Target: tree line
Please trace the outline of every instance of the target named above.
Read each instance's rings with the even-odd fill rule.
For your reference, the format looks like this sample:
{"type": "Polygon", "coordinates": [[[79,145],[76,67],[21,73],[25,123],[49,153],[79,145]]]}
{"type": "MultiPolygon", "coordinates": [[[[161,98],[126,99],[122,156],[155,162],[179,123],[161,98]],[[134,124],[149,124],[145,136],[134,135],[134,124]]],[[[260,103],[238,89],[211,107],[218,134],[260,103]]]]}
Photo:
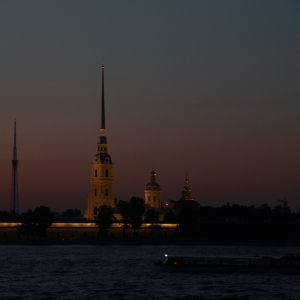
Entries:
{"type": "MultiPolygon", "coordinates": [[[[57,220],[74,221],[81,221],[82,219],[82,215],[80,210],[75,208],[76,209],[68,209],[65,211],[60,212],[62,213],[55,212],[51,212],[51,213],[53,216],[53,220],[57,220]]],[[[22,214],[11,213],[7,211],[0,211],[0,221],[20,221],[22,217],[22,214]]]]}
{"type": "Polygon", "coordinates": [[[274,222],[280,222],[285,221],[292,222],[297,221],[300,217],[300,212],[296,213],[292,213],[289,207],[280,205],[276,206],[272,209],[269,205],[263,204],[258,207],[252,206],[245,206],[236,204],[230,205],[225,205],[220,207],[204,206],[200,206],[198,202],[192,201],[179,201],[174,204],[172,212],[176,215],[180,214],[185,213],[190,210],[193,210],[193,214],[198,220],[203,221],[251,221],[274,222]]]}
{"type": "MultiPolygon", "coordinates": [[[[121,216],[121,220],[117,220],[115,217],[113,208],[105,205],[94,208],[94,219],[95,225],[97,225],[99,229],[99,235],[103,237],[109,237],[109,230],[114,222],[119,222],[123,223],[123,236],[125,236],[127,228],[131,227],[133,231],[133,235],[136,236],[136,232],[145,221],[151,223],[152,230],[151,231],[152,235],[156,225],[159,225],[159,214],[155,209],[150,209],[145,212],[144,201],[142,198],[132,197],[129,202],[120,200],[116,207],[121,216]]],[[[31,238],[38,237],[40,240],[47,237],[47,229],[51,227],[54,218],[49,207],[41,206],[23,213],[16,219],[21,223],[17,226],[16,230],[18,237],[25,236],[28,241],[31,238]]],[[[77,209],[69,209],[62,213],[62,216],[71,219],[77,218],[82,213],[77,209]]],[[[8,213],[4,213],[4,218],[10,217],[8,213]]],[[[1,218],[1,211],[0,216],[1,218]]]]}
{"type": "MultiPolygon", "coordinates": [[[[191,201],[182,200],[173,202],[169,209],[164,215],[163,223],[174,223],[178,225],[176,230],[179,235],[192,235],[198,231],[200,222],[285,222],[297,222],[300,218],[300,212],[296,213],[292,213],[289,207],[280,205],[272,208],[266,204],[260,205],[259,207],[251,206],[244,206],[236,204],[218,207],[202,206],[196,201],[191,201]]],[[[104,205],[100,207],[95,207],[94,212],[95,217],[94,222],[99,228],[99,235],[103,237],[108,237],[110,229],[113,223],[122,223],[124,237],[128,229],[132,229],[135,237],[143,223],[150,223],[152,237],[155,229],[160,229],[159,212],[154,209],[145,210],[144,199],[133,196],[129,201],[120,200],[115,207],[121,217],[118,221],[115,217],[115,211],[111,207],[104,205]]],[[[49,207],[41,206],[34,210],[30,210],[20,215],[18,220],[21,224],[17,228],[17,233],[19,237],[22,235],[28,238],[36,236],[40,239],[47,236],[47,230],[52,224],[54,218],[49,207]]],[[[60,215],[69,220],[77,220],[82,218],[80,210],[76,209],[68,209],[60,215]]],[[[5,220],[9,219],[9,213],[0,211],[0,219],[5,220]]]]}
{"type": "Polygon", "coordinates": [[[154,209],[150,209],[145,212],[144,199],[136,197],[132,197],[129,202],[121,200],[117,203],[116,207],[118,212],[121,216],[121,220],[116,220],[113,209],[111,207],[104,205],[99,208],[95,207],[94,212],[95,218],[95,222],[99,228],[99,232],[101,236],[106,237],[109,235],[109,230],[113,223],[118,222],[123,223],[123,236],[127,235],[126,234],[126,229],[130,227],[133,231],[133,236],[136,237],[136,232],[141,226],[145,222],[151,223],[151,236],[155,228],[159,228],[159,212],[154,209]]]}
{"type": "Polygon", "coordinates": [[[296,223],[300,218],[300,212],[296,213],[292,213],[289,207],[280,205],[272,208],[266,204],[260,205],[259,207],[251,206],[244,206],[236,204],[218,207],[204,206],[200,206],[200,204],[194,201],[190,201],[180,200],[181,201],[174,202],[171,209],[164,215],[164,222],[176,222],[178,225],[176,230],[179,235],[188,236],[199,235],[199,228],[203,227],[205,222],[212,224],[217,222],[221,222],[243,224],[247,223],[252,224],[263,222],[273,224],[280,222],[287,223],[296,223]]]}
{"type": "Polygon", "coordinates": [[[35,209],[34,211],[30,210],[27,211],[29,212],[22,213],[20,221],[21,221],[21,224],[17,226],[17,234],[19,237],[22,235],[26,236],[27,240],[31,237],[38,236],[40,241],[44,236],[44,239],[47,235],[47,229],[52,226],[53,217],[52,215],[49,207],[41,206],[36,208],[35,209]]]}

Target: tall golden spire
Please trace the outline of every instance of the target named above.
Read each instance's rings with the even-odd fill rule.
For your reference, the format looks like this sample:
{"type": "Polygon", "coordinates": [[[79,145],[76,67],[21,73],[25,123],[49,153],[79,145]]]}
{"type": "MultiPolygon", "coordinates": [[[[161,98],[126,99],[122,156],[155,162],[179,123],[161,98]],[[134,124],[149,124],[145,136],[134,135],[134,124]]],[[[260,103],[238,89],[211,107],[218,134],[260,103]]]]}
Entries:
{"type": "Polygon", "coordinates": [[[102,65],[102,96],[101,113],[101,129],[105,129],[105,107],[104,90],[104,65],[102,65]]]}

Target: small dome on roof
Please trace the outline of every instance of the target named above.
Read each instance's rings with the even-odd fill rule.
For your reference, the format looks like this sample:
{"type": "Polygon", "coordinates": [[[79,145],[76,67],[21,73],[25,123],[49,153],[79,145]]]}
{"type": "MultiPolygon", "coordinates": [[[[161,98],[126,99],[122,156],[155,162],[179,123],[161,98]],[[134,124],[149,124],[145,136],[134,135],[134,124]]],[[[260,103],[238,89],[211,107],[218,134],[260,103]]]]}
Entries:
{"type": "Polygon", "coordinates": [[[150,179],[151,181],[145,186],[145,190],[159,190],[161,189],[159,184],[155,181],[156,174],[154,170],[151,172],[150,179]]]}
{"type": "Polygon", "coordinates": [[[158,186],[160,185],[156,182],[150,181],[152,182],[150,182],[145,186],[158,186]]]}
{"type": "Polygon", "coordinates": [[[160,185],[156,182],[150,182],[145,186],[145,190],[161,190],[161,189],[160,185]]]}

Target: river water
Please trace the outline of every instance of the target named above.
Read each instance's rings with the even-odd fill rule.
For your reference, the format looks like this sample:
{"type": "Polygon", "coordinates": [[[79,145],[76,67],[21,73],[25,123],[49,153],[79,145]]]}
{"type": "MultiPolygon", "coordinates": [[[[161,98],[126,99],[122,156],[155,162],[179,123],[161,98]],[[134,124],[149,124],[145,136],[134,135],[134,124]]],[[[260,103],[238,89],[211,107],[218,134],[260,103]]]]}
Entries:
{"type": "Polygon", "coordinates": [[[300,279],[298,275],[260,274],[200,274],[162,273],[156,272],[149,266],[153,262],[163,259],[164,254],[199,256],[245,256],[262,255],[281,256],[291,253],[299,255],[300,247],[255,247],[191,246],[58,246],[0,246],[0,299],[102,299],[131,299],[257,299],[300,299],[300,279]]]}

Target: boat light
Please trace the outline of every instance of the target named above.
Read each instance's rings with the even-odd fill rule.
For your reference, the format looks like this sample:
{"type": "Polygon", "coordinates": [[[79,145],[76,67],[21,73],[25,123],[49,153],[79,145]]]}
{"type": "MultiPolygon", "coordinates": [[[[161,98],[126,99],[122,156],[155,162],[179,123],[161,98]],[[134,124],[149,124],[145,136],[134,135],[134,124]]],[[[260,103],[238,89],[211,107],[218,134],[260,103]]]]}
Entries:
{"type": "Polygon", "coordinates": [[[168,254],[165,254],[165,257],[168,257],[168,254]]]}

